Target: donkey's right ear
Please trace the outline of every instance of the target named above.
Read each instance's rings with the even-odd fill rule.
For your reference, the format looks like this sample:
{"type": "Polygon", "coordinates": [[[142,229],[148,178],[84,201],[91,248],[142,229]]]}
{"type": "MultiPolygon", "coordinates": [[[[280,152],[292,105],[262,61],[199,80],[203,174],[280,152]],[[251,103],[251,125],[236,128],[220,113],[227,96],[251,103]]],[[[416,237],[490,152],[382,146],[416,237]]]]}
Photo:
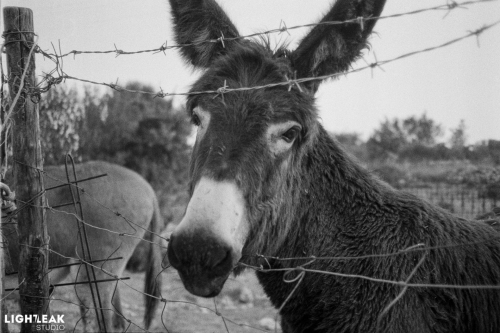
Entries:
{"type": "MultiPolygon", "coordinates": [[[[352,62],[361,56],[362,50],[368,46],[367,39],[371,33],[373,28],[385,5],[385,0],[336,0],[330,11],[324,17],[319,25],[315,26],[291,55],[293,67],[297,72],[297,78],[318,77],[327,76],[347,71],[352,62]]],[[[318,88],[320,80],[303,83],[313,94],[318,88]]]]}
{"type": "Polygon", "coordinates": [[[209,40],[215,41],[220,38],[231,38],[240,37],[237,29],[217,3],[213,0],[170,0],[176,37],[176,42],[181,45],[181,51],[183,56],[195,66],[200,67],[208,67],[214,60],[228,51],[238,41],[228,41],[224,42],[222,39],[216,42],[209,42],[209,40]]]}

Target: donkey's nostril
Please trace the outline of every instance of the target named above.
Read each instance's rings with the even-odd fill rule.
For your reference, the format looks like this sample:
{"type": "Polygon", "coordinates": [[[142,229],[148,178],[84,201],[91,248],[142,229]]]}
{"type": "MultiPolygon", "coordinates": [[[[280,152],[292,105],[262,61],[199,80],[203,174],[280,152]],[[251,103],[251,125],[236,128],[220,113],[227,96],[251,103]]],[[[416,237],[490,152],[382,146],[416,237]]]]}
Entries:
{"type": "Polygon", "coordinates": [[[168,258],[172,267],[185,271],[189,271],[204,272],[208,274],[223,275],[232,269],[233,259],[234,257],[232,247],[219,240],[201,235],[188,235],[182,234],[171,235],[168,247],[168,258]]]}
{"type": "Polygon", "coordinates": [[[232,265],[232,261],[231,250],[229,249],[220,249],[222,250],[218,251],[217,256],[214,256],[212,262],[210,266],[211,269],[216,270],[220,269],[223,270],[228,269],[232,265]]]}
{"type": "Polygon", "coordinates": [[[174,241],[175,243],[175,238],[172,236],[171,235],[169,242],[167,250],[167,253],[168,259],[172,267],[177,268],[180,266],[180,260],[176,253],[175,249],[174,241]]]}

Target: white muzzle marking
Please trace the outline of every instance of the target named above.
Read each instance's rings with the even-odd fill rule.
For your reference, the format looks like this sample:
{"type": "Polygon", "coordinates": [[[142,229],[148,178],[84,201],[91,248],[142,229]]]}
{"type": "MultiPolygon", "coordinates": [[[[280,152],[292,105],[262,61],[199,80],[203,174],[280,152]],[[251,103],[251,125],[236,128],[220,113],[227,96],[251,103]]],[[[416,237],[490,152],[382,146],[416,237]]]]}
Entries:
{"type": "Polygon", "coordinates": [[[177,227],[174,233],[196,233],[201,232],[213,235],[232,246],[234,251],[240,253],[247,235],[248,229],[248,224],[246,218],[245,200],[241,191],[234,182],[226,181],[216,181],[207,177],[202,177],[195,188],[183,218],[177,227]]]}

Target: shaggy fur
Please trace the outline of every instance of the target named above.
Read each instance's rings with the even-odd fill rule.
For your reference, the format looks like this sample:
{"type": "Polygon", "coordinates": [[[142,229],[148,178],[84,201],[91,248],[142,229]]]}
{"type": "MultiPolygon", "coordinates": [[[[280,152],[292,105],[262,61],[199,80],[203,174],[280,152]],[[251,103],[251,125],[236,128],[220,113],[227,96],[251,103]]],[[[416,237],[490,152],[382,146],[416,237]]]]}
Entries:
{"type": "MultiPolygon", "coordinates": [[[[498,285],[500,281],[500,235],[491,224],[463,220],[414,196],[393,189],[370,174],[349,157],[318,123],[313,95],[320,80],[313,83],[297,85],[227,93],[222,96],[192,95],[188,100],[189,111],[198,105],[210,113],[210,123],[203,137],[195,143],[191,164],[191,193],[201,177],[235,182],[245,197],[250,233],[243,248],[242,263],[273,269],[293,268],[305,264],[307,259],[284,260],[272,259],[261,260],[256,254],[280,257],[357,257],[366,255],[395,253],[417,244],[425,244],[425,248],[398,254],[361,259],[317,260],[308,265],[309,269],[358,275],[394,281],[405,281],[423,257],[423,262],[409,282],[427,284],[473,285],[498,285]],[[299,122],[303,129],[289,151],[275,158],[267,148],[263,135],[270,124],[289,121],[299,122]]],[[[283,332],[312,332],[500,332],[500,290],[491,290],[440,288],[409,288],[394,306],[382,315],[383,311],[402,291],[402,287],[390,284],[309,272],[281,310],[283,332]]],[[[186,57],[204,67],[197,58],[212,59],[207,70],[193,86],[192,91],[216,90],[226,82],[230,88],[246,87],[287,81],[296,74],[298,78],[333,74],[346,70],[351,62],[358,58],[375,23],[373,19],[365,23],[364,30],[356,23],[316,27],[303,39],[296,51],[281,50],[274,52],[264,45],[251,41],[238,41],[223,50],[209,46],[199,54],[190,54],[192,49],[182,51],[186,57]]],[[[338,0],[323,20],[342,20],[381,15],[384,0],[338,0]]],[[[261,271],[257,276],[274,305],[280,309],[297,283],[284,283],[284,272],[261,271]]],[[[176,31],[187,42],[195,40],[199,29],[211,29],[199,25],[186,8],[178,10],[178,2],[171,0],[176,31]]],[[[221,9],[212,1],[197,1],[198,5],[212,8],[205,13],[220,13],[221,9]]],[[[224,14],[218,24],[227,27],[228,34],[238,33],[224,14]]],[[[176,262],[185,263],[198,253],[192,252],[176,262]]]]}
{"type": "MultiPolygon", "coordinates": [[[[302,164],[302,176],[309,184],[302,184],[302,190],[311,194],[300,196],[300,209],[295,209],[295,227],[289,232],[283,245],[274,255],[279,257],[330,256],[354,257],[371,254],[393,253],[419,243],[436,249],[371,259],[318,261],[307,267],[312,269],[360,275],[395,281],[405,281],[420,258],[426,254],[425,261],[412,278],[410,283],[465,285],[498,285],[500,281],[500,248],[498,235],[489,224],[467,221],[456,217],[415,197],[389,188],[355,165],[322,130],[314,147],[302,164]]],[[[402,291],[400,287],[352,278],[337,278],[320,274],[306,274],[301,285],[282,311],[284,325],[292,327],[289,332],[306,332],[313,329],[320,332],[401,332],[497,332],[500,327],[500,292],[496,290],[429,288],[410,288],[399,302],[378,322],[381,311],[402,291]]],[[[283,273],[258,273],[259,278],[274,304],[279,307],[291,291],[294,284],[283,284],[283,273]]],[[[305,263],[305,259],[290,262],[270,261],[271,268],[296,267],[305,263]]]]}

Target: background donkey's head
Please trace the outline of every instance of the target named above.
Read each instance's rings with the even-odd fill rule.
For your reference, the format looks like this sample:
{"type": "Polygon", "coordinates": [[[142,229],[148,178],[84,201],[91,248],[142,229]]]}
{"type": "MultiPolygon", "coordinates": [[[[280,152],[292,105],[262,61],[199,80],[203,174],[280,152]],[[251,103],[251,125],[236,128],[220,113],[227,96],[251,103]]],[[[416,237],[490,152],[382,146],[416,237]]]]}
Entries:
{"type": "Polygon", "coordinates": [[[281,245],[300,204],[299,198],[307,180],[300,175],[303,158],[324,132],[317,121],[313,98],[322,77],[345,71],[367,45],[366,41],[376,21],[368,18],[380,16],[385,0],[338,0],[321,22],[352,20],[347,23],[317,25],[301,42],[296,50],[292,51],[279,47],[273,50],[266,41],[253,41],[239,38],[238,30],[214,0],[170,0],[177,42],[184,45],[181,49],[183,56],[195,66],[207,69],[190,91],[219,91],[219,95],[209,94],[193,94],[188,97],[187,105],[193,122],[198,128],[191,164],[190,185],[191,198],[184,217],[172,235],[169,247],[169,258],[172,265],[177,268],[187,289],[196,295],[213,296],[218,294],[228,276],[244,253],[271,252],[281,245]],[[243,90],[224,93],[223,86],[231,88],[269,86],[264,89],[243,90]],[[294,78],[318,78],[300,83],[283,84],[294,78]]]}

